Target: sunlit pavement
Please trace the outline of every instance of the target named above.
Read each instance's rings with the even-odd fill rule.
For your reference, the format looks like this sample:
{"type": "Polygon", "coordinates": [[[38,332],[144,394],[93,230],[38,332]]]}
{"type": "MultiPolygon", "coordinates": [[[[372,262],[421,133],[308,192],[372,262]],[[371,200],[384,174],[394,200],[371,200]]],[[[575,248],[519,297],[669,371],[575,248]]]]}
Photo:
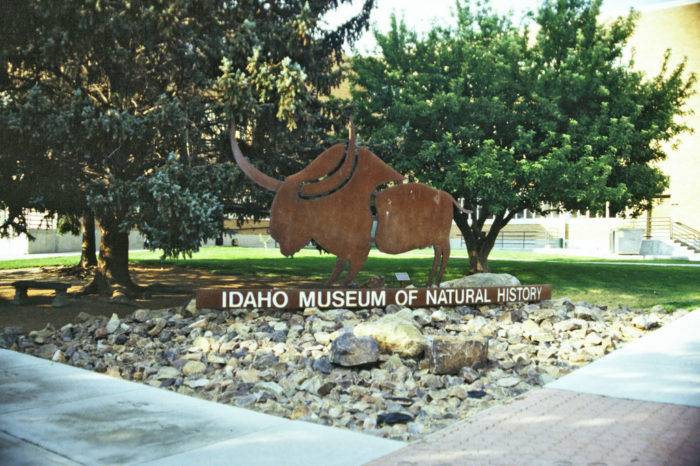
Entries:
{"type": "Polygon", "coordinates": [[[374,465],[438,465],[451,464],[544,465],[619,465],[700,465],[700,310],[696,310],[661,329],[614,352],[609,355],[550,384],[543,389],[530,392],[506,405],[494,407],[370,463],[374,465]]]}
{"type": "Polygon", "coordinates": [[[6,350],[0,350],[0,465],[108,464],[213,465],[357,465],[386,454],[405,444],[341,429],[276,417],[178,394],[172,392],[122,380],[6,350]]]}

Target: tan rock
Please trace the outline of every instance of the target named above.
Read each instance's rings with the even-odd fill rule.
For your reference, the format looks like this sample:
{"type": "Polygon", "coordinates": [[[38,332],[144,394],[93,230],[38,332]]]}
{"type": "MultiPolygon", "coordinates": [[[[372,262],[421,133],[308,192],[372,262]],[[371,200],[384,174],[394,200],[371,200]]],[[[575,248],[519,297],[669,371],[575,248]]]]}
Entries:
{"type": "Polygon", "coordinates": [[[425,344],[423,335],[414,322],[410,310],[407,314],[405,313],[388,314],[373,322],[363,323],[358,325],[353,329],[353,333],[358,337],[369,336],[374,338],[382,351],[398,354],[404,356],[417,356],[423,352],[425,344]],[[406,315],[410,316],[408,319],[406,315]]]}
{"type": "Polygon", "coordinates": [[[211,349],[211,343],[207,337],[199,336],[194,341],[190,351],[195,352],[200,351],[204,353],[208,353],[211,349]]]}
{"type": "Polygon", "coordinates": [[[245,370],[238,370],[236,373],[236,378],[239,382],[244,383],[256,383],[260,380],[259,373],[256,369],[249,369],[245,370]]]}
{"type": "Polygon", "coordinates": [[[185,376],[195,375],[203,373],[206,369],[206,365],[200,361],[189,361],[183,366],[182,371],[185,376]]]}

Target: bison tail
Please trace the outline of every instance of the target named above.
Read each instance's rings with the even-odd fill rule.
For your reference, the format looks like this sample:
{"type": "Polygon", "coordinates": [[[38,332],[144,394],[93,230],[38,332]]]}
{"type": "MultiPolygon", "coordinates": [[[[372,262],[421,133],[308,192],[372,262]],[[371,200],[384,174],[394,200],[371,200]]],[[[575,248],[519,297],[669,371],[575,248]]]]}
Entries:
{"type": "Polygon", "coordinates": [[[462,214],[471,214],[472,212],[473,211],[464,208],[455,200],[453,196],[452,197],[449,193],[447,194],[454,205],[462,214]]]}

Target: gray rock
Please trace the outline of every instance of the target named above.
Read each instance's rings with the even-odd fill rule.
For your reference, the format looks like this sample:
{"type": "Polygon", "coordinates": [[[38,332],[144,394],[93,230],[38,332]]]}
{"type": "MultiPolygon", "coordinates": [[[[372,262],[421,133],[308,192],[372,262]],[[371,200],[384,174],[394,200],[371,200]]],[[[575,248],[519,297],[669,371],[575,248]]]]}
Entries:
{"type": "Polygon", "coordinates": [[[574,317],[585,320],[590,321],[602,320],[601,312],[598,308],[580,305],[576,305],[573,311],[574,317]]]}
{"type": "Polygon", "coordinates": [[[121,322],[117,314],[113,313],[111,317],[106,326],[106,329],[107,333],[112,334],[118,329],[121,322]]]}
{"type": "Polygon", "coordinates": [[[325,374],[330,374],[332,370],[332,366],[331,363],[327,357],[320,357],[322,358],[315,359],[312,364],[312,368],[317,371],[321,372],[325,374]]]}
{"type": "Polygon", "coordinates": [[[562,321],[554,323],[553,327],[555,331],[560,332],[576,330],[583,328],[587,325],[586,321],[579,319],[567,319],[562,321]]]}
{"type": "Polygon", "coordinates": [[[330,361],[336,364],[348,367],[357,366],[376,362],[379,357],[379,345],[375,339],[367,336],[363,337],[356,337],[352,332],[344,332],[331,343],[330,361]]]}
{"type": "Polygon", "coordinates": [[[464,316],[469,315],[478,315],[479,311],[478,310],[468,306],[461,306],[456,308],[456,312],[460,315],[464,316]]]}
{"type": "Polygon", "coordinates": [[[431,372],[438,374],[455,374],[465,367],[478,367],[482,365],[487,361],[488,349],[488,344],[480,340],[472,339],[466,339],[459,337],[434,337],[428,339],[427,352],[431,372]]]}
{"type": "Polygon", "coordinates": [[[257,382],[253,388],[254,391],[259,391],[271,394],[276,398],[281,398],[284,394],[284,389],[278,384],[274,382],[257,382]]]}
{"type": "Polygon", "coordinates": [[[515,277],[509,274],[482,273],[475,274],[452,280],[441,283],[440,286],[447,288],[476,287],[499,286],[517,286],[521,285],[520,281],[515,277]]]}
{"type": "Polygon", "coordinates": [[[650,330],[659,327],[661,323],[657,315],[655,314],[641,314],[634,317],[631,323],[636,327],[643,330],[650,330]]]}
{"type": "Polygon", "coordinates": [[[210,384],[210,380],[206,378],[198,378],[200,379],[188,380],[183,383],[189,387],[194,389],[208,386],[210,384]]]}
{"type": "Polygon", "coordinates": [[[431,324],[431,317],[425,309],[415,309],[412,313],[414,319],[416,323],[422,327],[431,324]]]}
{"type": "Polygon", "coordinates": [[[517,377],[511,376],[507,377],[501,378],[496,381],[496,385],[500,387],[506,388],[513,387],[522,381],[517,377]]]}
{"type": "Polygon", "coordinates": [[[529,313],[529,319],[541,324],[542,321],[552,319],[555,315],[555,309],[543,308],[545,309],[537,309],[529,313]]]}
{"type": "Polygon", "coordinates": [[[55,332],[55,328],[51,324],[47,324],[44,329],[37,331],[31,331],[28,336],[33,339],[35,343],[39,344],[43,344],[48,339],[53,336],[55,332]]]}
{"type": "Polygon", "coordinates": [[[52,359],[55,354],[59,349],[58,348],[55,344],[45,344],[40,347],[38,353],[37,351],[37,355],[43,358],[48,359],[52,359]]]}
{"type": "Polygon", "coordinates": [[[149,317],[149,310],[147,309],[139,309],[134,312],[132,316],[134,320],[135,320],[142,323],[147,321],[149,317]]]}
{"type": "Polygon", "coordinates": [[[257,383],[260,378],[259,372],[255,369],[249,369],[247,370],[238,370],[236,374],[236,380],[242,383],[257,383]]]}
{"type": "Polygon", "coordinates": [[[475,370],[471,367],[464,367],[460,370],[459,374],[464,380],[467,384],[471,384],[480,378],[480,374],[475,370]]]}
{"type": "Polygon", "coordinates": [[[173,378],[179,378],[180,372],[177,368],[169,366],[164,366],[159,369],[155,377],[158,380],[173,378]]]}
{"type": "Polygon", "coordinates": [[[189,301],[187,305],[183,307],[182,311],[187,315],[193,316],[193,317],[198,315],[199,311],[197,308],[196,303],[196,299],[193,299],[189,301]]]}

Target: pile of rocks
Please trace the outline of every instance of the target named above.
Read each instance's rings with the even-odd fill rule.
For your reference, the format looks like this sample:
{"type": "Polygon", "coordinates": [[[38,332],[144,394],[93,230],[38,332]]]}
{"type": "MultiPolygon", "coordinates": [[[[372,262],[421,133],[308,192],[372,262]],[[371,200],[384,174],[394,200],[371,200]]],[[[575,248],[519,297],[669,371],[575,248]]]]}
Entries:
{"type": "Polygon", "coordinates": [[[535,304],[423,309],[404,309],[391,305],[385,308],[352,310],[306,308],[302,313],[256,310],[215,311],[195,309],[194,302],[181,309],[139,310],[124,318],[81,314],[77,322],[57,329],[50,327],[25,334],[21,329],[9,327],[0,332],[0,346],[194,396],[291,418],[348,428],[397,439],[412,440],[480,410],[523,393],[552,380],[685,313],[668,314],[659,309],[640,314],[625,308],[611,309],[562,299],[535,304]]]}

